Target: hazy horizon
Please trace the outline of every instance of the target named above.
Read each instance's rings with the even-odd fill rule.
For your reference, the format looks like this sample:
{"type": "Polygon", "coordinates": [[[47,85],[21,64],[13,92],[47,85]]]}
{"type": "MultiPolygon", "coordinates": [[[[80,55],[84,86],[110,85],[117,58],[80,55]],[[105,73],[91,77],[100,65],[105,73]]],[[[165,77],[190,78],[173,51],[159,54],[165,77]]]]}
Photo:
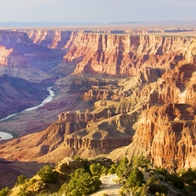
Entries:
{"type": "Polygon", "coordinates": [[[144,21],[178,21],[185,20],[192,21],[196,20],[196,16],[195,12],[196,6],[196,1],[192,0],[175,0],[171,1],[167,0],[121,0],[76,0],[36,0],[32,1],[20,0],[0,0],[1,6],[0,18],[0,22],[59,22],[82,23],[96,23],[107,24],[111,22],[121,22],[144,21]]]}

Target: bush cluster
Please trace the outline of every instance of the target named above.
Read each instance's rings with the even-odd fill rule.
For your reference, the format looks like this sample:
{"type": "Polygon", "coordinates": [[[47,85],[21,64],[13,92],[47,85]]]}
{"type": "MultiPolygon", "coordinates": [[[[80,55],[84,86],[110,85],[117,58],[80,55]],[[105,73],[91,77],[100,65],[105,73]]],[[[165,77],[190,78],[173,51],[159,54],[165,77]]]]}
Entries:
{"type": "MultiPolygon", "coordinates": [[[[175,195],[192,196],[196,195],[196,170],[189,169],[186,171],[182,171],[178,173],[170,173],[168,170],[159,168],[153,168],[150,164],[150,160],[141,155],[142,156],[134,157],[131,162],[124,156],[119,162],[114,164],[112,161],[104,158],[99,158],[89,161],[86,159],[82,159],[78,157],[75,157],[76,160],[80,160],[82,164],[78,165],[78,167],[73,169],[70,173],[63,177],[61,176],[65,174],[59,174],[54,168],[49,165],[44,166],[36,173],[40,176],[41,180],[33,179],[29,180],[23,175],[18,176],[17,182],[15,184],[20,191],[17,195],[22,196],[26,196],[30,195],[32,196],[41,194],[42,195],[49,193],[47,189],[55,182],[55,186],[61,187],[56,193],[52,192],[49,194],[52,196],[62,195],[71,196],[86,196],[98,190],[101,184],[100,176],[110,173],[118,175],[123,186],[121,190],[120,195],[126,196],[130,195],[137,196],[147,196],[154,195],[158,196],[175,195]],[[30,188],[33,187],[33,190],[30,188]]],[[[9,188],[7,187],[0,190],[0,196],[4,196],[9,195],[9,188]]]]}
{"type": "Polygon", "coordinates": [[[58,173],[55,171],[53,169],[50,165],[46,165],[42,167],[38,172],[38,174],[43,181],[48,182],[56,182],[58,178],[58,173]]]}
{"type": "Polygon", "coordinates": [[[6,196],[8,194],[9,190],[9,189],[10,188],[6,187],[0,190],[0,196],[6,196]]]}
{"type": "Polygon", "coordinates": [[[142,156],[132,158],[134,159],[129,163],[126,157],[122,159],[117,167],[116,172],[121,179],[124,179],[124,184],[120,195],[131,195],[135,196],[140,195],[138,196],[144,195],[148,196],[149,195],[160,195],[162,196],[167,195],[171,195],[176,194],[174,195],[192,196],[196,195],[196,170],[189,169],[186,171],[182,171],[178,173],[169,173],[169,171],[165,169],[159,168],[153,168],[150,165],[150,161],[142,156]],[[144,173],[149,175],[144,181],[144,173]]]}
{"type": "Polygon", "coordinates": [[[94,192],[99,189],[100,184],[101,186],[101,181],[100,181],[98,176],[94,176],[88,172],[84,169],[82,168],[78,168],[80,169],[75,170],[75,172],[71,174],[71,179],[69,183],[68,184],[64,184],[61,188],[61,192],[62,192],[68,196],[78,196],[89,195],[89,194],[94,192]]]}

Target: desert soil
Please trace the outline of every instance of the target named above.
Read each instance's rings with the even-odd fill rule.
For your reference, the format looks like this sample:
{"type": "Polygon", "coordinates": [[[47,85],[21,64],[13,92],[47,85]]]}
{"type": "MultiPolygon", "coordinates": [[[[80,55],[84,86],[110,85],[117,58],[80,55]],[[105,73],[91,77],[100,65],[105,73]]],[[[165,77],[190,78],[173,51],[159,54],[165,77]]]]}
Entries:
{"type": "Polygon", "coordinates": [[[102,196],[104,193],[108,195],[109,196],[116,196],[120,195],[118,194],[121,187],[121,185],[115,181],[119,180],[118,179],[118,176],[116,174],[112,174],[110,175],[104,176],[100,178],[100,179],[102,183],[102,184],[99,191],[93,194],[90,195],[93,196],[102,196]]]}

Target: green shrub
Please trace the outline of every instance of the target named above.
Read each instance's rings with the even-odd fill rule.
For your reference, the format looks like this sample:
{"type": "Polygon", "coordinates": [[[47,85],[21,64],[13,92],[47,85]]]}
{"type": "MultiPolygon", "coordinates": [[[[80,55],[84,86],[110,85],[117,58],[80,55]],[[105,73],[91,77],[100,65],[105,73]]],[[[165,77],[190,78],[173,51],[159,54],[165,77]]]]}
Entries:
{"type": "Polygon", "coordinates": [[[9,190],[9,189],[10,188],[6,187],[0,190],[0,196],[6,196],[8,194],[9,190]]]}
{"type": "Polygon", "coordinates": [[[38,172],[38,176],[39,174],[40,178],[46,182],[56,182],[58,178],[58,174],[55,170],[54,172],[53,169],[50,165],[47,165],[43,166],[38,172]]]}
{"type": "Polygon", "coordinates": [[[66,193],[68,189],[68,183],[63,183],[58,191],[58,194],[61,195],[64,193],[66,193]]]}
{"type": "Polygon", "coordinates": [[[103,174],[107,174],[108,169],[99,163],[95,163],[91,164],[89,168],[92,175],[95,176],[101,176],[103,174]]]}
{"type": "Polygon", "coordinates": [[[144,182],[144,178],[143,174],[139,169],[135,168],[131,171],[130,175],[127,180],[126,185],[128,187],[142,186],[142,185],[144,182]]]}
{"type": "Polygon", "coordinates": [[[124,186],[124,188],[120,190],[120,195],[123,196],[131,195],[134,196],[149,196],[148,191],[147,189],[149,188],[144,185],[146,184],[141,185],[143,186],[137,186],[130,188],[125,188],[124,186]]]}
{"type": "Polygon", "coordinates": [[[66,196],[79,196],[86,195],[90,193],[94,192],[100,188],[98,187],[102,184],[101,183],[98,177],[93,176],[89,173],[85,171],[86,170],[80,168],[80,169],[75,170],[75,172],[71,174],[71,179],[68,185],[67,186],[65,185],[64,189],[66,196]]]}
{"type": "Polygon", "coordinates": [[[185,186],[183,188],[183,192],[186,193],[188,194],[186,195],[196,195],[196,170],[189,169],[186,171],[182,172],[181,177],[180,175],[180,179],[184,182],[185,186]]]}
{"type": "Polygon", "coordinates": [[[17,182],[14,184],[17,186],[20,184],[26,183],[25,182],[29,179],[27,178],[23,175],[19,175],[17,178],[17,182]]]}
{"type": "Polygon", "coordinates": [[[117,165],[116,164],[112,164],[109,170],[108,171],[109,174],[115,174],[117,169],[117,165]]]}
{"type": "Polygon", "coordinates": [[[130,173],[131,168],[128,160],[127,157],[125,157],[122,159],[121,160],[118,166],[117,165],[116,174],[119,175],[117,176],[121,178],[125,177],[128,177],[130,173]]]}
{"type": "Polygon", "coordinates": [[[149,178],[147,182],[147,186],[149,187],[148,191],[149,189],[150,193],[157,194],[155,193],[160,193],[167,194],[168,192],[168,188],[163,184],[161,182],[158,178],[159,177],[154,176],[150,178],[149,178]]]}
{"type": "Polygon", "coordinates": [[[167,187],[166,186],[162,184],[160,184],[156,183],[158,184],[154,183],[156,184],[151,184],[149,189],[151,193],[155,194],[156,193],[162,193],[167,194],[168,190],[167,192],[167,187]]]}
{"type": "Polygon", "coordinates": [[[184,184],[182,178],[175,174],[170,174],[167,170],[162,168],[159,168],[155,170],[157,171],[157,172],[164,176],[166,181],[169,182],[171,182],[174,186],[180,190],[182,190],[184,188],[184,184]]]}
{"type": "Polygon", "coordinates": [[[147,158],[142,155],[138,155],[140,156],[135,156],[132,161],[132,167],[137,167],[138,168],[139,167],[147,169],[150,167],[150,159],[147,158]]]}

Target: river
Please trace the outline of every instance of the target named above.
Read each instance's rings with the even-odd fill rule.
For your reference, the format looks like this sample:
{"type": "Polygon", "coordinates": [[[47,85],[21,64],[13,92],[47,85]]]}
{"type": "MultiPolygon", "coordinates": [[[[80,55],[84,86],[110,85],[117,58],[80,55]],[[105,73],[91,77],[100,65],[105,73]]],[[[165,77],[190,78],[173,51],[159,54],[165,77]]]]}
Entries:
{"type": "MultiPolygon", "coordinates": [[[[54,90],[53,92],[52,87],[48,87],[47,89],[49,93],[48,97],[45,98],[39,105],[28,108],[20,112],[15,113],[7,116],[7,117],[0,119],[0,122],[7,120],[23,112],[26,112],[38,109],[39,107],[43,106],[47,103],[52,101],[55,95],[54,90]]],[[[10,134],[5,132],[0,131],[0,140],[5,140],[13,138],[14,137],[10,134]]]]}

